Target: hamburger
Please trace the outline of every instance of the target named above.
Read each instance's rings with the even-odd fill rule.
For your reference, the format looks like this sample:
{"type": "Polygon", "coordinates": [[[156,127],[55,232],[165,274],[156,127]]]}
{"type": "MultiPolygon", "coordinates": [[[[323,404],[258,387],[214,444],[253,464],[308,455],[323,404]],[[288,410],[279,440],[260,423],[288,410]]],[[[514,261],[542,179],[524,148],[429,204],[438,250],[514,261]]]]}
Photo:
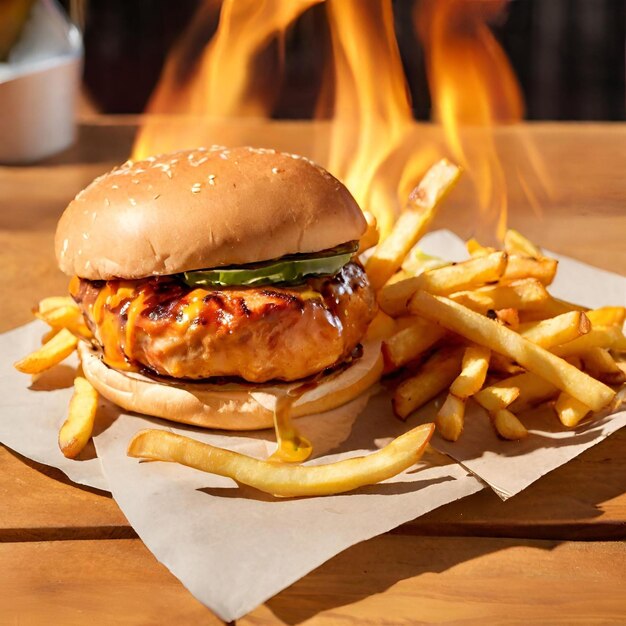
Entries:
{"type": "Polygon", "coordinates": [[[211,147],[179,152],[127,163],[96,179],[69,204],[58,224],[54,245],[60,269],[71,276],[70,291],[94,337],[78,347],[85,376],[99,393],[124,409],[204,427],[244,430],[273,426],[273,398],[307,388],[307,392],[293,404],[294,417],[326,411],[354,399],[377,380],[382,369],[379,347],[363,340],[376,311],[375,296],[357,256],[358,241],[366,229],[366,220],[350,192],[326,170],[302,157],[264,149],[211,147]]]}

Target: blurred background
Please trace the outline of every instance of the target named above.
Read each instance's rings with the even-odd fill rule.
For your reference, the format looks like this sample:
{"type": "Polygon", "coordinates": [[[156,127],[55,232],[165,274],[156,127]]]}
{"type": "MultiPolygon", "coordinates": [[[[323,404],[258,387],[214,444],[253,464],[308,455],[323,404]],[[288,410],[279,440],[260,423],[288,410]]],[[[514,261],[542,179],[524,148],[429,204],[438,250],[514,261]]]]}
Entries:
{"type": "MultiPolygon", "coordinates": [[[[513,0],[488,23],[504,50],[519,80],[526,103],[525,118],[533,120],[625,120],[625,74],[626,2],[622,0],[513,0]]],[[[205,45],[217,29],[221,1],[192,0],[63,0],[62,4],[84,30],[84,84],[94,109],[103,113],[138,113],[143,111],[160,75],[167,53],[180,41],[185,40],[185,63],[180,72],[192,72],[205,45]]],[[[272,71],[275,64],[284,62],[284,75],[272,108],[272,118],[302,119],[313,118],[329,49],[329,28],[322,2],[306,9],[284,33],[284,57],[276,51],[276,39],[269,42],[257,62],[257,72],[272,71]]],[[[432,115],[423,51],[412,19],[420,0],[394,0],[394,27],[411,99],[414,119],[425,120],[432,115]]],[[[489,0],[472,0],[476,4],[490,5],[489,0]]],[[[373,0],[360,0],[365,5],[373,0]]]]}

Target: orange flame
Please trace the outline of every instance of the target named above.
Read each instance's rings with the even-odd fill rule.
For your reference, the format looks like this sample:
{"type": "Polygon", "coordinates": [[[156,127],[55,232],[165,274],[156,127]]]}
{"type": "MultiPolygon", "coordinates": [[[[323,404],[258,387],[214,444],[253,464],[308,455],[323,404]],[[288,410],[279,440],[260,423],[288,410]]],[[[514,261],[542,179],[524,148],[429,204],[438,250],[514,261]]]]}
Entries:
{"type": "Polygon", "coordinates": [[[477,2],[470,0],[425,0],[417,6],[415,17],[417,29],[424,44],[429,81],[435,117],[442,124],[448,145],[456,159],[461,162],[473,179],[478,193],[479,203],[487,222],[497,221],[497,236],[502,239],[506,230],[507,208],[507,194],[505,177],[498,156],[492,131],[494,124],[518,122],[523,116],[523,97],[513,70],[505,54],[486,23],[502,14],[507,0],[484,0],[477,2]],[[474,127],[474,133],[463,133],[466,126],[474,127]]]}
{"type": "Polygon", "coordinates": [[[361,206],[369,207],[376,217],[383,236],[390,230],[397,208],[393,199],[384,194],[372,203],[376,185],[380,183],[377,173],[381,165],[400,141],[410,124],[412,115],[399,52],[395,38],[391,0],[371,4],[365,11],[362,0],[328,0],[327,6],[332,42],[334,79],[334,106],[327,167],[348,186],[361,206]]]}
{"type": "MultiPolygon", "coordinates": [[[[442,156],[441,142],[433,137],[432,127],[415,126],[394,30],[392,0],[326,0],[332,54],[318,102],[318,120],[331,108],[330,122],[309,122],[305,127],[313,141],[295,140],[294,123],[281,125],[274,133],[276,122],[258,122],[270,116],[282,69],[284,32],[305,10],[324,0],[222,0],[218,29],[195,65],[188,69],[201,21],[220,9],[220,0],[205,0],[187,33],[166,64],[164,72],[147,108],[148,115],[134,145],[133,158],[209,143],[262,144],[301,153],[317,159],[348,186],[362,206],[375,214],[384,238],[412,188],[431,163],[442,156]],[[259,59],[271,54],[276,72],[257,72],[259,59]]],[[[514,123],[523,117],[523,99],[513,70],[487,24],[502,14],[507,0],[422,0],[415,6],[415,25],[423,43],[435,118],[441,125],[448,152],[464,166],[473,181],[484,224],[501,237],[506,226],[507,187],[493,132],[495,124],[514,123]]],[[[531,174],[541,181],[539,157],[525,142],[520,150],[517,176],[533,207],[539,204],[531,174]]]]}
{"type": "MultiPolygon", "coordinates": [[[[179,76],[189,55],[189,39],[184,38],[167,61],[162,75],[148,105],[147,113],[160,114],[183,114],[196,116],[200,119],[251,116],[268,117],[271,110],[271,97],[280,75],[266,73],[259,82],[254,61],[271,41],[278,40],[278,62],[282,54],[282,38],[287,27],[306,9],[323,0],[224,0],[221,7],[218,30],[207,46],[194,72],[186,81],[180,81],[179,76]]],[[[133,148],[133,158],[138,159],[154,154],[189,147],[195,147],[206,139],[187,126],[181,136],[181,125],[175,123],[170,129],[163,119],[149,119],[141,130],[133,148]]],[[[199,23],[205,18],[208,11],[215,10],[215,1],[207,0],[196,16],[199,23]]]]}

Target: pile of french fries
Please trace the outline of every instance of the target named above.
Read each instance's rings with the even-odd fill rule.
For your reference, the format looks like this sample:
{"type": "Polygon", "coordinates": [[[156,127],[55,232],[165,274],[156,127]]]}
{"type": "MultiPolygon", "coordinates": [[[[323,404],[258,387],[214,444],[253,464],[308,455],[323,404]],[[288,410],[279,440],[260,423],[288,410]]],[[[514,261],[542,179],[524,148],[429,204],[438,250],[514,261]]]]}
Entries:
{"type": "Polygon", "coordinates": [[[593,310],[553,298],[547,291],[557,272],[557,261],[549,257],[514,229],[507,232],[503,251],[483,246],[473,239],[467,242],[469,260],[453,264],[424,254],[416,247],[441,202],[460,176],[459,168],[444,160],[434,165],[410,197],[409,204],[387,239],[375,249],[365,266],[371,282],[376,287],[380,310],[369,331],[371,337],[382,338],[386,373],[397,381],[393,393],[393,410],[403,420],[433,399],[448,391],[439,407],[436,422],[440,435],[453,442],[462,435],[466,403],[474,400],[487,411],[498,434],[504,439],[517,440],[528,435],[523,414],[546,402],[550,402],[564,427],[573,428],[589,414],[610,406],[615,397],[613,386],[624,384],[626,340],[622,331],[626,309],[616,305],[593,310]]]}

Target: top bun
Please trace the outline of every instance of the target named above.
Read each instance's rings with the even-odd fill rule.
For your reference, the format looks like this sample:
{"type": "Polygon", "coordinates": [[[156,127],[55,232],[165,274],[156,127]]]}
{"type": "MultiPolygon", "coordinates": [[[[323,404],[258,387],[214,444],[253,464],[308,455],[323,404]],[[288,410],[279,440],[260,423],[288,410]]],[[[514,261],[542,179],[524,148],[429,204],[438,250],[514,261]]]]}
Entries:
{"type": "Polygon", "coordinates": [[[95,180],[70,203],[59,221],[55,239],[56,256],[62,272],[93,280],[119,278],[136,279],[154,275],[167,275],[191,270],[264,261],[290,254],[317,252],[359,238],[366,229],[366,222],[356,202],[344,185],[322,168],[305,158],[270,150],[245,147],[232,149],[214,146],[153,157],[134,163],[130,161],[95,180]]]}

